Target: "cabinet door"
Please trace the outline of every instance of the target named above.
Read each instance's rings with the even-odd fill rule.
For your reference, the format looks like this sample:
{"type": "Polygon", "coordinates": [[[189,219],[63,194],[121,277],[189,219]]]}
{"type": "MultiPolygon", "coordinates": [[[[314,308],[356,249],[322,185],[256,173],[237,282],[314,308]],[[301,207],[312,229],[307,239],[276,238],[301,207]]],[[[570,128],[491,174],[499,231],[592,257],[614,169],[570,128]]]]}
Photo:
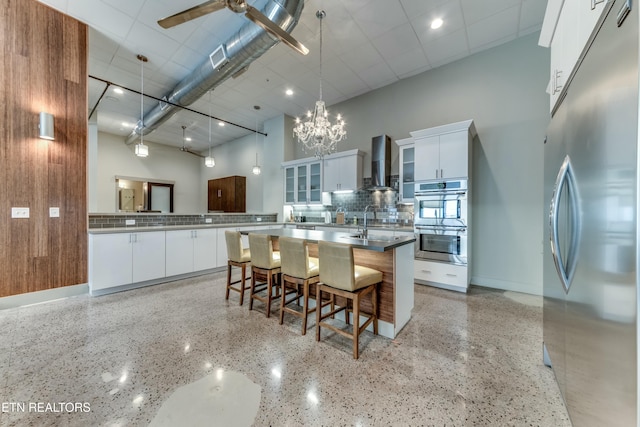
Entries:
{"type": "Polygon", "coordinates": [[[354,190],[354,191],[358,189],[358,184],[357,180],[358,176],[357,163],[357,156],[346,156],[338,158],[339,180],[339,186],[338,184],[340,190],[354,190]]]}
{"type": "Polygon", "coordinates": [[[324,178],[323,176],[324,191],[330,192],[334,191],[339,190],[340,176],[340,158],[333,158],[329,159],[324,159],[324,178]]]}
{"type": "Polygon", "coordinates": [[[194,257],[193,240],[193,230],[177,230],[173,231],[166,231],[166,276],[171,276],[188,273],[194,271],[193,266],[194,257]]]}
{"type": "Polygon", "coordinates": [[[468,176],[468,131],[463,131],[446,134],[440,136],[440,178],[464,178],[468,176]]]}
{"type": "Polygon", "coordinates": [[[132,283],[132,235],[127,233],[90,235],[89,260],[89,284],[91,292],[102,289],[128,284],[132,283]]]}
{"type": "Polygon", "coordinates": [[[296,190],[296,202],[301,203],[306,203],[308,199],[308,190],[309,186],[308,181],[308,165],[304,164],[305,165],[298,165],[296,168],[296,190]]]}
{"type": "Polygon", "coordinates": [[[440,178],[439,177],[440,170],[439,149],[440,136],[434,136],[418,139],[416,139],[415,146],[415,160],[418,167],[415,168],[415,180],[420,181],[440,178]]]}
{"type": "Polygon", "coordinates": [[[165,249],[165,231],[157,232],[144,232],[132,234],[133,244],[133,271],[132,275],[134,283],[165,277],[165,262],[166,258],[165,249]]]}
{"type": "Polygon", "coordinates": [[[295,187],[295,167],[288,167],[284,169],[285,192],[285,203],[291,204],[295,203],[295,194],[296,196],[295,187]]]}
{"type": "Polygon", "coordinates": [[[193,270],[197,271],[215,268],[217,265],[217,259],[216,255],[217,251],[217,229],[200,229],[198,230],[194,230],[193,247],[193,270]]]}
{"type": "Polygon", "coordinates": [[[310,164],[309,165],[309,203],[320,203],[322,199],[322,185],[321,162],[315,162],[310,164]]]}
{"type": "Polygon", "coordinates": [[[400,197],[400,202],[412,202],[414,197],[414,188],[415,178],[414,174],[415,158],[415,148],[413,145],[407,146],[400,147],[399,154],[399,165],[400,169],[399,171],[400,181],[399,185],[400,197]]]}

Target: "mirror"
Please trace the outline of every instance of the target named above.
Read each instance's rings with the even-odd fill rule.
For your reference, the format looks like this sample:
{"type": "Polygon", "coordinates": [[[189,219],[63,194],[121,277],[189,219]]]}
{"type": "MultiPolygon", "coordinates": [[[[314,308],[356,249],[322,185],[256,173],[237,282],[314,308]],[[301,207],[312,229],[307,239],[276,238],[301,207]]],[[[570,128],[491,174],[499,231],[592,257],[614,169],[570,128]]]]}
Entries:
{"type": "Polygon", "coordinates": [[[173,204],[174,182],[161,180],[151,180],[142,178],[115,176],[116,190],[116,205],[119,212],[143,212],[166,213],[172,213],[174,210],[173,204]]]}

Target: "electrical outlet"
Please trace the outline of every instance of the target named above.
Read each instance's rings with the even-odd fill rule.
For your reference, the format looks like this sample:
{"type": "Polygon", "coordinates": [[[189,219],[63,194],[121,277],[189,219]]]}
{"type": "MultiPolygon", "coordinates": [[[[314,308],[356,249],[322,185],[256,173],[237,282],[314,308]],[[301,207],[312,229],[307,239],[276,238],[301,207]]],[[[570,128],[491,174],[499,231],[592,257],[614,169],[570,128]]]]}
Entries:
{"type": "Polygon", "coordinates": [[[212,223],[212,218],[206,218],[205,221],[205,223],[212,223]]]}
{"type": "Polygon", "coordinates": [[[135,225],[135,220],[133,219],[129,219],[125,220],[125,225],[135,225]]]}
{"type": "Polygon", "coordinates": [[[60,211],[59,207],[50,207],[49,210],[49,217],[54,218],[60,217],[60,211]]]}
{"type": "Polygon", "coordinates": [[[261,222],[262,220],[262,218],[261,217],[257,217],[256,220],[257,222],[261,222]]]}
{"type": "Polygon", "coordinates": [[[11,217],[14,218],[29,218],[30,216],[30,211],[28,207],[12,207],[11,210],[11,217]]]}

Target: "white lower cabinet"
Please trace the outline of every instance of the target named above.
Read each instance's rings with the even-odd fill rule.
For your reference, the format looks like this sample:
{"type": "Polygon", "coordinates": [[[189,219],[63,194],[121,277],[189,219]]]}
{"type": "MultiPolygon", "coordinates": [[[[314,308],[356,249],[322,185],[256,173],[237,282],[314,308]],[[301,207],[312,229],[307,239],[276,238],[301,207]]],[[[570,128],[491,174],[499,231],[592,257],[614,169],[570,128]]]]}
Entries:
{"type": "Polygon", "coordinates": [[[426,282],[432,284],[450,289],[459,290],[466,293],[469,282],[468,270],[467,266],[420,260],[416,259],[414,262],[414,277],[417,282],[426,282]]]}
{"type": "Polygon", "coordinates": [[[89,242],[89,284],[91,292],[98,290],[161,278],[165,276],[165,231],[152,232],[101,234],[90,235],[89,242]]]}
{"type": "Polygon", "coordinates": [[[166,275],[171,276],[209,269],[216,267],[217,235],[215,229],[199,229],[197,230],[182,230],[166,231],[166,275]]]}

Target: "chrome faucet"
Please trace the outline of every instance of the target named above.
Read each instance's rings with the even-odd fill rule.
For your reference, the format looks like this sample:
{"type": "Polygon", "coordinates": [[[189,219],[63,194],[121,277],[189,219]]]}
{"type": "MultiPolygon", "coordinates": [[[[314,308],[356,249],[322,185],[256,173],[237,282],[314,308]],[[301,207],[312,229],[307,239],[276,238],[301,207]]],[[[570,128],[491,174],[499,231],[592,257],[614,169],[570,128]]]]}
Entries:
{"type": "MultiPolygon", "coordinates": [[[[363,217],[363,224],[362,237],[366,239],[368,236],[368,228],[367,213],[370,207],[375,209],[377,207],[374,205],[367,205],[364,210],[363,217]]],[[[375,210],[374,212],[374,217],[375,215],[375,210]]]]}

